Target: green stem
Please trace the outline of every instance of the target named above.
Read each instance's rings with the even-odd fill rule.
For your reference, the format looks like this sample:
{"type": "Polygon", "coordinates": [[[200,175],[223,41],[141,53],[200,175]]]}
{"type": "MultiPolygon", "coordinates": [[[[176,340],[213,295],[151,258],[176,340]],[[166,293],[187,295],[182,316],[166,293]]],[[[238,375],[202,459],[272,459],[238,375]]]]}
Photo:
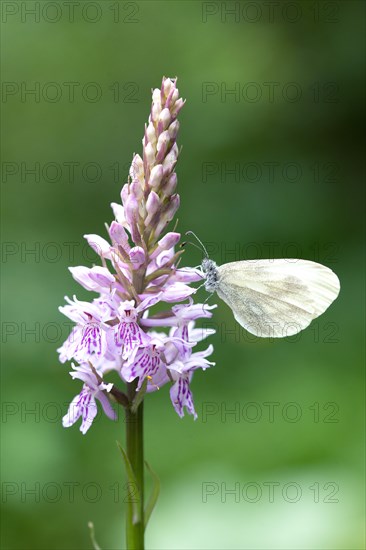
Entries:
{"type": "MultiPolygon", "coordinates": [[[[143,401],[134,414],[129,407],[126,410],[126,439],[127,455],[132,467],[138,487],[139,499],[137,506],[139,513],[138,522],[134,522],[134,516],[132,503],[128,501],[126,521],[126,534],[127,550],[144,550],[144,465],[143,442],[143,401]]],[[[131,403],[136,395],[137,379],[127,385],[127,395],[131,403]]],[[[137,498],[135,488],[131,487],[128,492],[130,500],[137,498]]]]}

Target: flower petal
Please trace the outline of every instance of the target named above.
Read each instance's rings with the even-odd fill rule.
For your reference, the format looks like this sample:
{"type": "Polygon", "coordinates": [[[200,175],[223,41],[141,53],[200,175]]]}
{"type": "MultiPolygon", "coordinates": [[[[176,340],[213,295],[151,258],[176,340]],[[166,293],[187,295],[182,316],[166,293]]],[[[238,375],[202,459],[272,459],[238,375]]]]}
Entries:
{"type": "Polygon", "coordinates": [[[193,415],[195,420],[197,417],[197,415],[194,407],[192,394],[190,390],[188,378],[180,376],[170,389],[170,394],[171,400],[176,411],[180,417],[184,417],[184,406],[189,413],[193,415]]]}

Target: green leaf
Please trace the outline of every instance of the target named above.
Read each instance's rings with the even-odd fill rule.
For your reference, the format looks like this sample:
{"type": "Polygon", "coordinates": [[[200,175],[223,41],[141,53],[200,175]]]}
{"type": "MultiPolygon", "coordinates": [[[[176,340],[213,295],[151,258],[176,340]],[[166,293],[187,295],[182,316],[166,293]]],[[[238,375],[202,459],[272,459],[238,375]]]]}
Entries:
{"type": "Polygon", "coordinates": [[[151,468],[147,461],[144,462],[146,466],[153,479],[153,485],[152,492],[148,501],[145,508],[144,515],[144,528],[146,529],[148,522],[156,504],[158,497],[160,493],[160,482],[159,478],[155,472],[151,468]]]}
{"type": "Polygon", "coordinates": [[[91,540],[94,550],[101,550],[101,549],[97,542],[96,543],[95,534],[94,525],[92,521],[88,522],[88,526],[91,540]]]}
{"type": "Polygon", "coordinates": [[[137,524],[141,521],[139,508],[138,504],[141,500],[140,488],[138,484],[131,464],[126,452],[117,440],[117,445],[121,453],[124,460],[128,480],[136,489],[136,494],[137,500],[130,500],[128,505],[132,506],[133,518],[133,524],[137,524]]]}
{"type": "Polygon", "coordinates": [[[142,385],[140,389],[137,393],[132,403],[131,408],[131,412],[136,415],[136,412],[139,406],[143,399],[146,392],[148,382],[148,378],[146,376],[145,378],[142,385]]]}

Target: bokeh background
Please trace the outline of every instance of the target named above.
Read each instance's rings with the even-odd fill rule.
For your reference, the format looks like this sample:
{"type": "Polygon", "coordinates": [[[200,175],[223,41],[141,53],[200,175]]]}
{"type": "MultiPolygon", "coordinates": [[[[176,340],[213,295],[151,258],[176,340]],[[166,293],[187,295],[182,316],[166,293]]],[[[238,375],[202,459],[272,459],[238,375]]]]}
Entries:
{"type": "MultiPolygon", "coordinates": [[[[67,320],[57,310],[65,295],[89,298],[70,276],[68,265],[92,265],[94,258],[81,237],[86,233],[105,234],[104,223],[113,220],[109,204],[118,200],[133,152],[140,152],[143,127],[149,113],[151,88],[159,86],[163,75],[178,76],[180,92],[188,100],[180,116],[182,153],[177,168],[182,204],[179,215],[180,231],[194,230],[208,246],[213,259],[220,263],[237,259],[296,255],[324,263],[339,275],[343,290],[331,308],[299,336],[278,341],[256,339],[237,328],[227,307],[221,302],[213,317],[216,366],[195,376],[192,387],[199,419],[178,418],[170,403],[167,386],[146,399],[145,456],[161,478],[162,492],[146,534],[148,549],[364,549],[364,419],[363,368],[364,331],[363,194],[364,2],[176,2],[79,1],[73,8],[63,2],[2,2],[3,114],[2,185],[3,201],[2,430],[2,549],[92,549],[87,523],[93,521],[101,548],[124,549],[124,469],[114,441],[124,441],[124,422],[113,423],[100,416],[85,437],[77,428],[62,429],[61,418],[80,386],[69,378],[67,365],[59,365],[56,350],[68,333],[67,320]]],[[[186,265],[200,264],[200,253],[191,246],[183,257],[186,265]]]]}

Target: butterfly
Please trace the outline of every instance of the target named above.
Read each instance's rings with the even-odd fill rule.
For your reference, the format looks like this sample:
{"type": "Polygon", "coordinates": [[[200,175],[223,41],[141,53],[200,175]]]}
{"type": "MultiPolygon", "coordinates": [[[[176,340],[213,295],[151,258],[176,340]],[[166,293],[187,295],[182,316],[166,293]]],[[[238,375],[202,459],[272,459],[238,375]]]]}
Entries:
{"type": "Polygon", "coordinates": [[[249,332],[259,337],[272,337],[279,338],[294,335],[307,327],[312,320],[323,314],[340,293],[340,283],[338,277],[331,269],[313,261],[297,259],[276,259],[241,261],[227,263],[220,266],[210,259],[203,244],[193,232],[188,232],[195,236],[202,246],[206,256],[202,261],[201,268],[205,279],[204,286],[208,292],[217,294],[231,309],[237,322],[249,332]]]}

